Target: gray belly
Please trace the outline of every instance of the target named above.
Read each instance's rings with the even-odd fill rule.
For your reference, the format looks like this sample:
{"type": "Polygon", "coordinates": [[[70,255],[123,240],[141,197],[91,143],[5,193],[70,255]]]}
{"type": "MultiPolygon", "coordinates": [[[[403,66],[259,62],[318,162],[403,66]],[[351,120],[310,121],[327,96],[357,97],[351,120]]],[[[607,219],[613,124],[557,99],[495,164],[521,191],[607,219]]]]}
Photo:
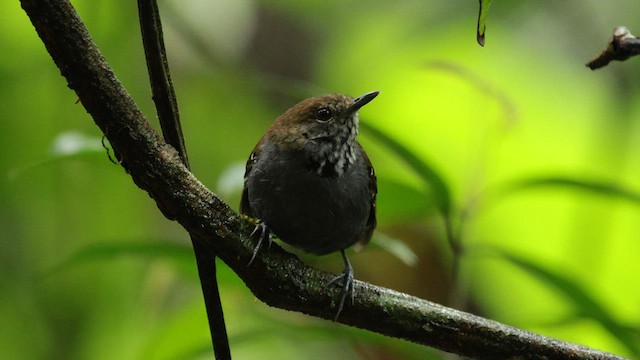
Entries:
{"type": "Polygon", "coordinates": [[[320,176],[307,165],[299,154],[282,154],[278,156],[263,156],[254,166],[248,180],[250,206],[258,217],[266,224],[277,237],[286,242],[311,253],[321,255],[341,250],[354,244],[363,236],[371,207],[371,200],[368,191],[368,174],[365,165],[356,162],[339,176],[320,176]]]}

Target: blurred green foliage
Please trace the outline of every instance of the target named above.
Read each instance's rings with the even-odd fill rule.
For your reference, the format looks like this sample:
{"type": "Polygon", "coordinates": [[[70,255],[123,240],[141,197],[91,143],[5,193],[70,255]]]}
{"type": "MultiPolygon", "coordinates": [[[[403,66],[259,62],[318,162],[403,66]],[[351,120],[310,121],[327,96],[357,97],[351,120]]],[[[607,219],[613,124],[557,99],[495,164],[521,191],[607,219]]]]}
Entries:
{"type": "MultiPolygon", "coordinates": [[[[377,88],[383,93],[361,112],[362,142],[375,165],[379,179],[380,242],[352,257],[358,278],[463,309],[522,328],[626,356],[640,358],[640,207],[640,119],[638,62],[632,59],[592,73],[582,65],[604,48],[614,26],[627,25],[633,33],[640,5],[637,1],[540,2],[531,0],[493,3],[485,48],[476,44],[477,3],[416,0],[333,1],[169,0],[160,2],[168,48],[193,172],[235,208],[239,198],[243,162],[272,119],[303,97],[337,91],[355,96],[377,88]],[[447,216],[457,240],[464,246],[457,291],[451,290],[453,259],[442,217],[447,216]]],[[[108,161],[100,133],[59,74],[17,1],[0,2],[0,109],[0,247],[0,359],[194,359],[211,357],[206,319],[187,234],[179,227],[163,218],[151,199],[117,166],[108,161]]],[[[441,359],[443,354],[434,350],[265,306],[256,300],[232,271],[220,264],[220,279],[233,353],[237,359],[326,358],[356,358],[441,359]]],[[[134,2],[73,1],[111,66],[150,120],[154,118],[134,2]]],[[[340,270],[339,256],[303,257],[307,261],[334,272],[340,270]]]]}

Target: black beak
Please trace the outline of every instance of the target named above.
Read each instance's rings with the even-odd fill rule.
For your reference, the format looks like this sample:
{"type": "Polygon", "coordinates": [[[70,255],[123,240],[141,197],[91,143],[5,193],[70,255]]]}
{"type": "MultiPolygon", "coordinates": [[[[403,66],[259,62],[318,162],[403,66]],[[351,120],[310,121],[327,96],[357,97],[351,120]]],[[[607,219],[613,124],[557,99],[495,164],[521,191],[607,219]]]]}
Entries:
{"type": "Polygon", "coordinates": [[[381,91],[372,91],[370,92],[365,94],[353,100],[353,102],[350,106],[347,112],[350,113],[354,113],[358,111],[359,109],[368,103],[376,97],[380,92],[381,91]]]}

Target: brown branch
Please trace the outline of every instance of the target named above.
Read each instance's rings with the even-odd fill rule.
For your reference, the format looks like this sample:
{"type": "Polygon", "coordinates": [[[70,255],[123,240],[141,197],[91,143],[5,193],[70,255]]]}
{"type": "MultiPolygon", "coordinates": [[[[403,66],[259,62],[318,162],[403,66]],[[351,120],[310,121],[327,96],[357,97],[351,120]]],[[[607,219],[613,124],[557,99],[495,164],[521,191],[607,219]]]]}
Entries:
{"type": "Polygon", "coordinates": [[[633,36],[626,27],[621,26],[614,29],[613,38],[604,51],[595,58],[587,63],[586,66],[593,70],[601,68],[607,65],[613,60],[624,61],[636,55],[640,54],[640,38],[633,36]]]}
{"type": "MultiPolygon", "coordinates": [[[[331,320],[336,312],[331,307],[338,295],[340,289],[325,286],[334,275],[311,268],[275,245],[268,251],[261,252],[251,267],[246,266],[254,246],[248,235],[251,226],[201,184],[186,168],[173,148],[165,144],[149,126],[140,111],[119,82],[90,38],[84,26],[72,7],[66,0],[21,0],[22,5],[52,57],[66,78],[71,89],[75,90],[87,110],[121,156],[123,165],[138,186],[148,192],[167,216],[176,220],[205,247],[211,249],[238,274],[257,297],[270,305],[331,320]]],[[[494,359],[514,358],[523,359],[622,359],[617,356],[534,334],[387,289],[356,281],[355,286],[356,296],[354,304],[345,308],[339,320],[343,323],[475,358],[494,359]]]]}

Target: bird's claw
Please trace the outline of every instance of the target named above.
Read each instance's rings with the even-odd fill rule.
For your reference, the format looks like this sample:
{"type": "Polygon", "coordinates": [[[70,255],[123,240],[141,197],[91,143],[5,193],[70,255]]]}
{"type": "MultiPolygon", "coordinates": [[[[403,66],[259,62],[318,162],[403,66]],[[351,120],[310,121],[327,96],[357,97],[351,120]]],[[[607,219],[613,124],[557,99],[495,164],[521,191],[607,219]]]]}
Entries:
{"type": "Polygon", "coordinates": [[[346,271],[332,279],[329,284],[337,283],[341,279],[343,281],[341,287],[340,298],[337,307],[337,311],[333,321],[337,321],[337,320],[344,307],[345,302],[348,295],[351,294],[351,304],[355,303],[354,302],[354,280],[353,271],[347,272],[346,271]]]}
{"type": "Polygon", "coordinates": [[[271,246],[272,240],[272,236],[271,232],[265,222],[260,221],[256,226],[252,232],[251,231],[250,237],[254,237],[254,235],[259,234],[258,241],[255,247],[251,258],[247,265],[250,266],[253,262],[262,244],[263,240],[267,239],[268,248],[272,247],[271,246]]]}

